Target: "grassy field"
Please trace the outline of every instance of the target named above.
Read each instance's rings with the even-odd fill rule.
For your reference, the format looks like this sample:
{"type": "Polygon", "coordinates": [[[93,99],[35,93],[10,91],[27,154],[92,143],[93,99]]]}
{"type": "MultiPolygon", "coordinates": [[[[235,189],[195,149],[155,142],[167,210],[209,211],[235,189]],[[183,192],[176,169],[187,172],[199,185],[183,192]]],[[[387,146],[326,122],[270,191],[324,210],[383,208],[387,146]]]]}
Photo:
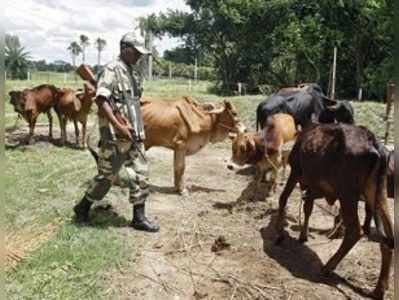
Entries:
{"type": "MultiPolygon", "coordinates": [[[[115,218],[111,219],[98,213],[89,227],[79,227],[71,221],[72,207],[81,197],[89,180],[96,172],[94,161],[87,152],[69,147],[58,147],[45,142],[38,142],[34,145],[18,147],[6,150],[5,201],[5,229],[8,249],[14,256],[9,258],[9,266],[6,276],[6,292],[9,299],[96,299],[109,297],[109,290],[105,278],[107,274],[124,267],[128,257],[132,257],[137,250],[134,243],[126,243],[126,237],[118,231],[118,227],[125,226],[126,220],[115,218]]],[[[145,95],[164,97],[171,97],[183,95],[191,95],[200,101],[220,101],[224,98],[208,93],[210,82],[200,82],[189,90],[188,80],[162,80],[145,83],[145,95]]],[[[383,104],[372,102],[354,103],[357,124],[366,125],[382,138],[385,128],[382,119],[385,109],[383,104]]],[[[227,98],[237,107],[242,120],[250,127],[255,128],[255,110],[258,103],[266,97],[260,95],[227,98]]],[[[16,116],[6,97],[6,134],[9,138],[18,131],[27,132],[26,123],[22,120],[18,121],[17,128],[14,127],[16,116]]],[[[39,85],[40,81],[6,81],[6,91],[39,85]]],[[[57,86],[65,86],[62,79],[51,82],[57,86]]],[[[126,196],[113,189],[110,193],[117,197],[126,196]]],[[[73,88],[81,87],[81,81],[67,85],[73,88]]],[[[39,134],[47,135],[47,127],[38,130],[39,134]]],[[[41,116],[38,122],[45,124],[47,120],[46,116],[41,116]]],[[[227,141],[220,146],[227,151],[230,146],[227,141]]],[[[165,173],[171,173],[171,170],[156,170],[165,173]]],[[[58,129],[54,137],[60,136],[58,129]]]]}

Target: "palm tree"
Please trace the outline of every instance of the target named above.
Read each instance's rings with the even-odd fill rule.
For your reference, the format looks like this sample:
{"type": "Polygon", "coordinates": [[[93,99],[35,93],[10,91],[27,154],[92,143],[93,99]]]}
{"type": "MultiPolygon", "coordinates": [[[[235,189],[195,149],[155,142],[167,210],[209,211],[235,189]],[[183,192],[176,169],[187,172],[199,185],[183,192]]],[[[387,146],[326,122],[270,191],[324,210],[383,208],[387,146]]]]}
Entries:
{"type": "Polygon", "coordinates": [[[81,34],[83,35],[80,35],[80,44],[82,51],[82,62],[84,65],[85,61],[85,52],[86,48],[90,45],[89,40],[89,38],[85,35],[81,34]]]}
{"type": "Polygon", "coordinates": [[[76,57],[82,52],[82,48],[81,47],[78,43],[74,41],[74,42],[71,43],[67,49],[71,54],[72,59],[72,63],[75,68],[76,66],[76,57]]]}
{"type": "Polygon", "coordinates": [[[106,45],[106,40],[100,38],[96,38],[98,39],[95,41],[97,52],[98,50],[98,66],[100,66],[101,62],[101,53],[104,49],[106,45]]]}
{"type": "Polygon", "coordinates": [[[28,71],[30,54],[25,48],[20,45],[18,37],[14,36],[6,36],[5,59],[5,64],[7,73],[10,74],[10,78],[15,79],[21,79],[26,78],[27,72],[28,71]]]}

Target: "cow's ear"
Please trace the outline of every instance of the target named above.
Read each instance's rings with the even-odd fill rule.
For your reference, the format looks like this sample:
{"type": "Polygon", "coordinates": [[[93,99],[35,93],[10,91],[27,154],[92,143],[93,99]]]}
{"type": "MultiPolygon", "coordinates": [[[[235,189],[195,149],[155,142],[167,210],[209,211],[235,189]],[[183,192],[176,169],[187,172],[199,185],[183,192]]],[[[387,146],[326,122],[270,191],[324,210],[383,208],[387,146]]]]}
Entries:
{"type": "Polygon", "coordinates": [[[17,92],[13,91],[11,91],[8,93],[10,97],[11,97],[17,92]]]}
{"type": "Polygon", "coordinates": [[[220,106],[222,107],[215,107],[215,108],[210,110],[210,111],[207,112],[210,114],[219,114],[225,111],[225,106],[220,106]]]}

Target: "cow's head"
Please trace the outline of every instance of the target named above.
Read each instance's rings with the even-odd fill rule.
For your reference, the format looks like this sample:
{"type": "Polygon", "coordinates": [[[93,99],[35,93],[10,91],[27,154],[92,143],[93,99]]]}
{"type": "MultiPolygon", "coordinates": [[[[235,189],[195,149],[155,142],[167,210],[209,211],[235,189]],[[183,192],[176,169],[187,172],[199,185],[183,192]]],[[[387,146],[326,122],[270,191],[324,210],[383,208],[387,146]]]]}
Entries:
{"type": "Polygon", "coordinates": [[[349,101],[344,100],[336,102],[334,105],[327,106],[322,112],[319,117],[319,122],[324,123],[334,123],[335,121],[343,123],[352,124],[354,124],[354,110],[352,106],[349,101]]]}
{"type": "Polygon", "coordinates": [[[215,123],[212,134],[211,141],[213,143],[222,141],[231,133],[236,133],[245,132],[246,128],[244,124],[239,120],[237,111],[231,102],[225,100],[221,103],[217,104],[212,104],[213,107],[208,107],[207,112],[209,114],[214,114],[216,117],[215,123]]]}
{"type": "Polygon", "coordinates": [[[24,92],[22,91],[10,91],[9,94],[10,98],[10,102],[13,106],[14,107],[14,111],[20,114],[23,114],[25,103],[24,92]]]}
{"type": "Polygon", "coordinates": [[[256,154],[256,146],[253,134],[240,132],[239,134],[229,136],[232,140],[232,161],[236,164],[241,166],[249,163],[250,158],[256,154]]]}

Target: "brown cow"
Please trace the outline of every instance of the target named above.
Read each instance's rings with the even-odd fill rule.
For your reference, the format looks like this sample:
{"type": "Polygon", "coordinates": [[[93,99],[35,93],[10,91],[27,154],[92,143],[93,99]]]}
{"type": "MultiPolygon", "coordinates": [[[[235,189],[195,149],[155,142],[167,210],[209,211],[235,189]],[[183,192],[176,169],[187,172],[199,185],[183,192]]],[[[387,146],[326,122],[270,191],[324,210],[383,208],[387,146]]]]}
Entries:
{"type": "Polygon", "coordinates": [[[82,141],[81,143],[83,148],[85,147],[86,135],[86,130],[88,115],[90,111],[94,98],[95,94],[95,89],[90,83],[86,82],[84,84],[84,91],[76,93],[73,89],[63,89],[60,97],[56,107],[61,114],[61,118],[60,122],[61,128],[61,143],[65,144],[67,140],[66,128],[68,120],[72,120],[74,124],[76,140],[76,145],[79,146],[79,133],[78,122],[80,122],[82,126],[82,141]]]}
{"type": "Polygon", "coordinates": [[[346,255],[361,237],[361,230],[357,208],[360,197],[364,198],[378,222],[383,225],[383,230],[377,226],[381,240],[380,245],[382,260],[380,275],[377,285],[371,296],[383,300],[384,293],[388,286],[390,269],[392,258],[392,249],[394,248],[393,225],[388,211],[386,191],[387,169],[387,158],[384,149],[377,141],[374,135],[364,127],[341,124],[312,125],[299,134],[289,158],[291,173],[279,201],[279,212],[277,224],[278,243],[282,241],[284,237],[285,208],[288,198],[298,181],[303,189],[311,190],[311,196],[305,200],[305,225],[302,231],[306,230],[313,205],[313,199],[324,197],[331,204],[339,198],[345,231],[345,236],[339,249],[323,268],[323,273],[328,274],[334,270],[338,264],[346,255]]]}
{"type": "Polygon", "coordinates": [[[45,85],[40,85],[31,89],[25,89],[22,91],[13,91],[9,92],[11,104],[14,106],[14,110],[21,115],[29,123],[29,134],[27,139],[27,143],[30,144],[34,133],[35,124],[40,113],[46,113],[49,120],[49,138],[52,139],[52,127],[53,122],[52,121],[51,108],[54,108],[59,119],[60,119],[60,114],[55,105],[57,103],[59,95],[59,89],[52,85],[43,84],[45,85]]]}
{"type": "Polygon", "coordinates": [[[258,174],[257,178],[259,183],[264,180],[265,176],[268,171],[272,171],[271,182],[271,188],[274,192],[276,189],[279,169],[283,166],[283,175],[285,172],[287,161],[290,150],[287,146],[295,139],[296,131],[294,119],[289,114],[273,114],[267,121],[266,127],[262,133],[256,132],[240,133],[233,139],[232,146],[232,161],[236,164],[241,166],[245,164],[253,164],[257,166],[258,174]]]}
{"type": "Polygon", "coordinates": [[[200,150],[208,143],[215,143],[223,141],[232,132],[239,132],[244,130],[244,125],[239,121],[236,110],[232,104],[228,101],[216,104],[200,104],[194,101],[189,97],[183,97],[183,99],[175,101],[151,100],[143,100],[142,113],[145,126],[145,130],[146,138],[144,142],[146,149],[156,146],[161,146],[174,150],[174,182],[176,190],[180,193],[185,193],[186,191],[184,184],[185,157],[196,153],[200,150]]]}

